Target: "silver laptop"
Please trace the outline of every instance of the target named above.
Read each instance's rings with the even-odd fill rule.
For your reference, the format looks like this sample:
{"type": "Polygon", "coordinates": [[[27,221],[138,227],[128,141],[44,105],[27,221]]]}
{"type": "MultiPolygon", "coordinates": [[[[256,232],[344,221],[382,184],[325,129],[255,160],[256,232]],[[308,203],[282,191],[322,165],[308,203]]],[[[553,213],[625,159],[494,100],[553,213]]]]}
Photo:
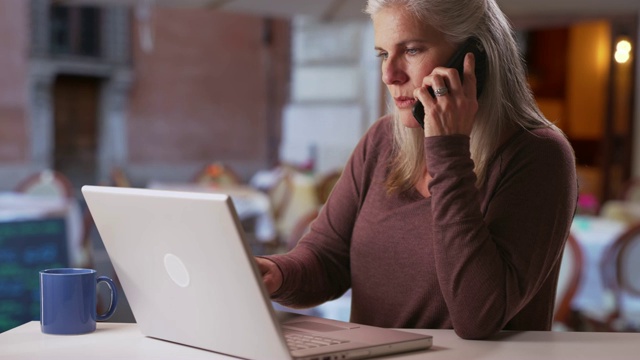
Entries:
{"type": "Polygon", "coordinates": [[[326,360],[363,358],[430,348],[432,336],[274,311],[251,252],[243,238],[244,234],[231,199],[226,195],[114,187],[84,186],[82,191],[120,282],[142,333],[147,336],[246,359],[293,359],[326,360]]]}

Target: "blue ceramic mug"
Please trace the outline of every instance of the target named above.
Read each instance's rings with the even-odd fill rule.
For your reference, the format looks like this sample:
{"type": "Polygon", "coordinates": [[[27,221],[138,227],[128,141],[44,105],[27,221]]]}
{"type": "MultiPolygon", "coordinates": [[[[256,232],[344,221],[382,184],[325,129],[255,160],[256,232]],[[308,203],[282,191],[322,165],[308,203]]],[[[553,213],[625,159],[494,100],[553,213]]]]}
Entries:
{"type": "Polygon", "coordinates": [[[41,302],[41,315],[40,319],[42,332],[49,334],[81,334],[93,332],[96,328],[96,321],[108,319],[116,309],[118,296],[115,284],[110,278],[103,276],[97,277],[96,271],[92,269],[70,268],[59,268],[40,271],[41,302]],[[100,282],[106,283],[110,289],[111,295],[111,300],[109,308],[104,314],[97,314],[97,287],[100,282]]]}

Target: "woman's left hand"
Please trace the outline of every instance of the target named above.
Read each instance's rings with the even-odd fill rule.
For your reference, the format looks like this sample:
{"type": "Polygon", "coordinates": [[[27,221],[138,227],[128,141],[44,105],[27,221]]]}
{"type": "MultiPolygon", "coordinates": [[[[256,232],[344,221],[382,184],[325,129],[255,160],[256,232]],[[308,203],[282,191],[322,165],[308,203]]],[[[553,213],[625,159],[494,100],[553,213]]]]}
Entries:
{"type": "Polygon", "coordinates": [[[414,96],[421,101],[425,109],[424,129],[425,137],[460,134],[470,136],[478,106],[476,95],[475,59],[472,53],[467,53],[464,60],[464,84],[462,83],[457,70],[452,68],[438,67],[434,69],[432,73],[424,78],[421,87],[414,90],[414,96]],[[440,88],[449,90],[443,95],[432,97],[428,91],[429,86],[435,91],[440,88]]]}

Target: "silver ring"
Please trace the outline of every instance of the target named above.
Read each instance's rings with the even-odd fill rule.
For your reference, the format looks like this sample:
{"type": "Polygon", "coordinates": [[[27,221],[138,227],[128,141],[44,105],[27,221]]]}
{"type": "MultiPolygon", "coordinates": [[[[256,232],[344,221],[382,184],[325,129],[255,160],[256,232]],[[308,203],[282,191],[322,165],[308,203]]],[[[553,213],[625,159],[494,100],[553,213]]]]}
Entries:
{"type": "Polygon", "coordinates": [[[435,96],[439,96],[438,97],[446,95],[448,93],[448,89],[447,87],[444,87],[436,89],[434,91],[435,96]]]}

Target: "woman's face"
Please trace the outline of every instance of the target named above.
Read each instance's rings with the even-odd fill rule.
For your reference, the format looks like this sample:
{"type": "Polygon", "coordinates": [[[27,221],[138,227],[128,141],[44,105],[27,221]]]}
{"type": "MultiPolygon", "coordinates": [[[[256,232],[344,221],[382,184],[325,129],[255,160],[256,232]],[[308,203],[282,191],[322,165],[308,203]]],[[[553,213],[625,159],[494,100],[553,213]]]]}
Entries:
{"type": "Polygon", "coordinates": [[[400,119],[406,127],[421,127],[412,115],[412,108],[416,101],[413,96],[413,91],[422,85],[423,78],[431,73],[435,67],[445,65],[455,51],[455,46],[447,42],[443,34],[427,24],[421,22],[402,7],[393,6],[382,9],[372,16],[375,38],[375,48],[382,61],[382,80],[386,85],[394,101],[400,119]]]}

